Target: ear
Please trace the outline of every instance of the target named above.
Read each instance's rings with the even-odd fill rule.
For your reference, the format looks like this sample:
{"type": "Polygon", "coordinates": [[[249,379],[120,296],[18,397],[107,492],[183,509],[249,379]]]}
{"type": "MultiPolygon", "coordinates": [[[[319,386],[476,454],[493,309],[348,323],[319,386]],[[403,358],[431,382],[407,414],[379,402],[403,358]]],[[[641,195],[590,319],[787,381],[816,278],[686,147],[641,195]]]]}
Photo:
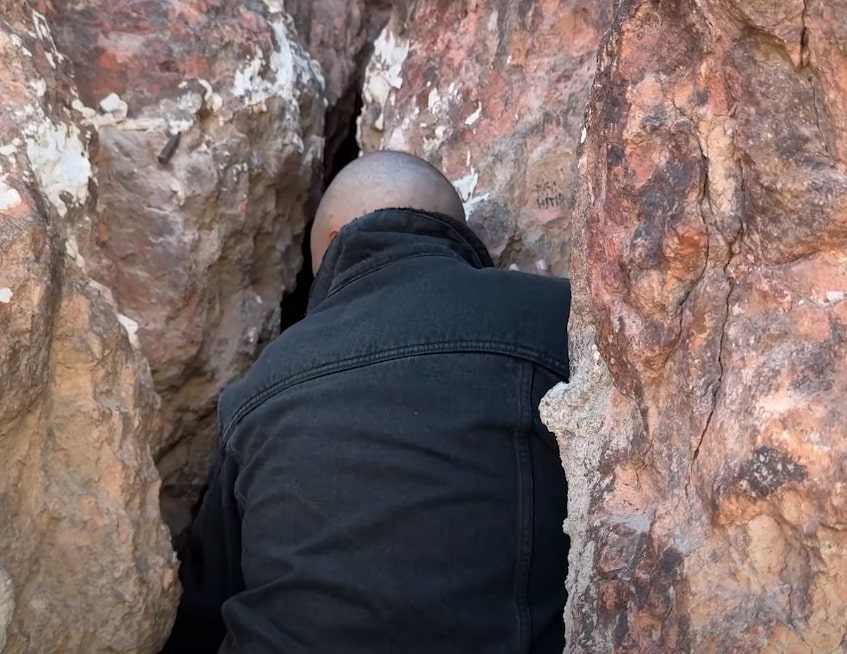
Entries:
{"type": "Polygon", "coordinates": [[[338,229],[334,229],[329,232],[329,243],[333,243],[332,242],[339,232],[339,230],[338,229]]]}

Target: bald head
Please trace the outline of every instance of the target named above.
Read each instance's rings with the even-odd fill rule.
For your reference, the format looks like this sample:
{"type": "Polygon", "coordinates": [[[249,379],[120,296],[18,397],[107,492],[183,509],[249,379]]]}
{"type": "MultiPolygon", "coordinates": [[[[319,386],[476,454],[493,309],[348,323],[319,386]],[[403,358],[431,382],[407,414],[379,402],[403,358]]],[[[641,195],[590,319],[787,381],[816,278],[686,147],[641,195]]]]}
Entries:
{"type": "Polygon", "coordinates": [[[461,221],[465,220],[463,205],[455,189],[442,173],[425,161],[410,154],[394,151],[380,151],[363,156],[346,166],[335,178],[323,196],[315,218],[311,236],[312,268],[316,272],[333,238],[343,227],[357,218],[382,209],[391,208],[409,208],[429,212],[438,212],[461,221]]]}

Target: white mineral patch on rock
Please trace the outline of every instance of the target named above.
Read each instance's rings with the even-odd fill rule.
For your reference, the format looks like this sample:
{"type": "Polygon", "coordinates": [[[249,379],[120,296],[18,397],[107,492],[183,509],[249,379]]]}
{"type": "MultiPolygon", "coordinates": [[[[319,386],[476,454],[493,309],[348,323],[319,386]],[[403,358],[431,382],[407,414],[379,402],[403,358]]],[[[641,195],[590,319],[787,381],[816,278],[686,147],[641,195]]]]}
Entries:
{"type": "Polygon", "coordinates": [[[102,112],[113,115],[117,121],[123,120],[127,117],[128,109],[127,103],[120,98],[117,93],[111,93],[100,101],[99,107],[102,112]]]}
{"type": "Polygon", "coordinates": [[[465,125],[470,127],[474,125],[480,119],[482,112],[482,103],[478,101],[477,105],[477,109],[468,116],[464,121],[465,125]]]}
{"type": "Polygon", "coordinates": [[[279,14],[284,12],[284,7],[283,0],[264,0],[264,4],[266,5],[268,9],[271,14],[279,14]]]}
{"type": "Polygon", "coordinates": [[[22,199],[17,190],[7,185],[5,181],[5,175],[0,177],[0,211],[6,211],[14,208],[18,206],[22,203],[22,199]]]}
{"type": "Polygon", "coordinates": [[[122,314],[118,314],[117,319],[127,333],[128,339],[133,348],[140,349],[140,343],[138,336],[139,324],[135,321],[127,316],[122,314]]]}
{"type": "Polygon", "coordinates": [[[85,268],[85,258],[80,254],[77,242],[73,236],[71,236],[67,239],[65,247],[66,255],[70,258],[81,268],[85,268]]]}
{"type": "Polygon", "coordinates": [[[206,108],[213,113],[219,112],[223,105],[223,101],[220,95],[216,93],[210,83],[206,80],[202,78],[197,78],[197,82],[203,87],[204,91],[203,102],[206,108]]]}
{"type": "Polygon", "coordinates": [[[402,74],[402,68],[410,51],[410,41],[398,38],[386,27],[374,42],[374,52],[367,69],[365,76],[365,84],[363,90],[363,96],[366,103],[377,105],[380,109],[380,114],[374,123],[374,128],[381,131],[384,127],[384,110],[392,90],[402,88],[403,83],[402,74]]]}
{"type": "Polygon", "coordinates": [[[45,95],[47,88],[46,82],[40,78],[36,78],[30,82],[30,85],[39,97],[43,97],[45,95]]]}
{"type": "Polygon", "coordinates": [[[45,57],[53,68],[57,68],[57,63],[64,61],[65,56],[59,53],[52,35],[49,25],[45,16],[37,11],[32,11],[32,18],[36,34],[42,42],[46,46],[44,51],[45,57]]]}
{"type": "Polygon", "coordinates": [[[6,36],[13,45],[21,51],[24,55],[28,57],[32,57],[32,52],[26,48],[21,38],[15,34],[11,33],[7,33],[6,36]]]}
{"type": "Polygon", "coordinates": [[[0,303],[6,304],[10,303],[13,296],[11,289],[7,287],[2,287],[0,290],[0,303]]]}
{"type": "Polygon", "coordinates": [[[270,98],[279,97],[296,104],[296,96],[308,79],[316,75],[310,59],[290,32],[285,20],[278,20],[271,24],[278,48],[270,53],[268,64],[269,74],[263,77],[262,72],[265,68],[265,55],[261,50],[235,73],[232,92],[235,97],[242,98],[249,105],[261,105],[270,98]]]}
{"type": "Polygon", "coordinates": [[[452,182],[464,203],[466,203],[470,201],[476,189],[479,179],[479,173],[472,168],[468,175],[456,181],[452,182]]]}
{"type": "Polygon", "coordinates": [[[72,204],[82,205],[89,197],[89,181],[92,171],[86,148],[81,139],[79,130],[75,125],[55,124],[42,115],[40,119],[29,125],[26,131],[27,144],[26,148],[31,168],[34,172],[42,192],[56,208],[61,216],[66,215],[68,208],[65,197],[72,204]]]}
{"type": "Polygon", "coordinates": [[[78,112],[85,118],[89,120],[93,119],[96,115],[96,111],[93,109],[85,105],[82,101],[76,98],[71,102],[71,108],[78,112]]]}
{"type": "Polygon", "coordinates": [[[484,194],[471,198],[463,202],[464,211],[465,211],[466,220],[470,220],[477,209],[486,202],[491,199],[491,193],[484,193],[484,194]]]}

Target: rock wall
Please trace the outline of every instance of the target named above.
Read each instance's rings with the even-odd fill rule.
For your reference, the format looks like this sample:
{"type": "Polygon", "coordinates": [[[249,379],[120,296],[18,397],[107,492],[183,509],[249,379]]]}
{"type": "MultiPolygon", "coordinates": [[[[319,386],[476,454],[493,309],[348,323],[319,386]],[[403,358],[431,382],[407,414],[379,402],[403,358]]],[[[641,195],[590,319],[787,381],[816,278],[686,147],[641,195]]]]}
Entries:
{"type": "Polygon", "coordinates": [[[572,204],[576,167],[576,152],[588,93],[595,68],[595,55],[601,37],[611,22],[612,4],[587,0],[502,2],[498,0],[444,3],[431,0],[396,3],[389,24],[379,36],[366,73],[363,114],[360,120],[360,140],[364,151],[385,148],[412,151],[440,167],[455,184],[465,200],[470,224],[478,231],[500,265],[563,275],[569,270],[572,204]]]}
{"type": "Polygon", "coordinates": [[[244,3],[229,0],[0,2],[0,334],[0,510],[0,648],[5,653],[155,652],[169,628],[178,594],[174,559],[159,509],[160,470],[166,480],[163,509],[175,529],[186,523],[185,498],[200,482],[213,438],[215,398],[221,386],[244,370],[277,328],[279,300],[300,266],[300,239],[323,174],[324,127],[333,159],[355,105],[361,66],[376,37],[363,85],[359,138],[364,149],[410,149],[442,167],[463,194],[471,221],[502,266],[573,276],[572,381],[550,392],[541,409],[559,438],[569,483],[570,597],[566,612],[568,652],[836,652],[847,648],[847,377],[841,368],[847,359],[847,60],[847,3],[804,0],[770,3],[724,0],[628,0],[611,3],[398,0],[387,18],[388,2],[293,1],[291,20],[278,0],[244,3]],[[298,43],[295,28],[319,64],[298,43]]]}
{"type": "Polygon", "coordinates": [[[304,208],[318,191],[322,167],[324,99],[322,76],[296,40],[291,19],[272,1],[258,8],[231,1],[188,0],[147,3],[142,16],[135,5],[116,0],[89,0],[84,3],[58,3],[55,17],[57,45],[75,66],[80,98],[74,109],[97,126],[99,146],[93,163],[98,205],[74,231],[73,239],[90,275],[113,290],[124,313],[134,322],[141,347],[152,368],[156,391],[162,396],[164,433],[152,446],[164,481],[163,509],[174,531],[186,524],[188,500],[206,476],[206,457],[216,437],[215,409],[218,390],[246,370],[263,345],[277,333],[282,292],[292,286],[301,261],[300,245],[307,218],[304,208]]]}
{"type": "Polygon", "coordinates": [[[291,14],[301,41],[321,67],[326,83],[327,114],[326,119],[325,170],[327,177],[331,176],[338,158],[349,154],[341,151],[350,138],[360,106],[365,65],[372,53],[374,41],[389,19],[392,5],[392,0],[295,0],[286,3],[286,10],[291,14]]]}
{"type": "Polygon", "coordinates": [[[5,517],[0,534],[0,648],[5,653],[155,652],[168,632],[179,593],[175,559],[159,507],[160,477],[153,462],[155,456],[167,483],[163,506],[173,527],[184,525],[186,504],[181,495],[202,480],[215,431],[214,404],[221,385],[243,372],[278,327],[280,298],[298,270],[305,209],[321,182],[325,101],[321,73],[297,43],[291,21],[278,4],[207,0],[129,4],[105,0],[23,4],[0,0],[0,281],[0,509],[5,517]]]}
{"type": "Polygon", "coordinates": [[[56,50],[44,14],[0,3],[5,22],[0,23],[0,98],[0,322],[0,514],[0,646],[5,654],[155,651],[169,625],[178,594],[174,556],[159,511],[159,479],[149,449],[161,428],[158,404],[148,364],[127,333],[127,321],[110,289],[90,278],[79,263],[68,232],[95,208],[90,158],[96,132],[80,122],[66,106],[76,99],[65,58],[56,50]]]}
{"type": "Polygon", "coordinates": [[[572,538],[567,616],[569,652],[842,652],[847,646],[847,373],[847,176],[847,59],[841,46],[847,33],[847,4],[840,2],[739,3],[732,0],[623,1],[601,52],[587,119],[574,218],[573,381],[552,391],[542,406],[545,419],[558,432],[570,485],[568,530],[572,538]]]}

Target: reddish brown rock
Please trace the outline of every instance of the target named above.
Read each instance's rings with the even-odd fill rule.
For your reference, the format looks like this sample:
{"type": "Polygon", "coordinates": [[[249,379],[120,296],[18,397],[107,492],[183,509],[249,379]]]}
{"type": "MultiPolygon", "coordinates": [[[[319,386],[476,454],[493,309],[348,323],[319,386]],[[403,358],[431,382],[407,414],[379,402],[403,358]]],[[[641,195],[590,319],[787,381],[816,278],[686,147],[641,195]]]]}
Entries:
{"type": "Polygon", "coordinates": [[[0,98],[0,341],[0,649],[6,654],[89,654],[97,652],[155,652],[169,628],[179,593],[175,558],[159,511],[159,479],[149,448],[161,430],[158,402],[147,362],[137,348],[110,290],[87,276],[68,235],[94,208],[92,169],[89,159],[94,132],[81,124],[67,107],[75,98],[69,64],[56,49],[47,20],[41,13],[0,3],[0,98]]]}
{"type": "Polygon", "coordinates": [[[599,41],[611,20],[611,4],[585,0],[506,2],[487,0],[449,3],[421,0],[414,3],[398,2],[390,23],[377,40],[364,87],[365,107],[359,131],[363,149],[394,148],[413,151],[441,167],[460,190],[467,203],[470,223],[478,230],[501,265],[517,264],[528,270],[548,269],[557,274],[565,274],[568,266],[576,151],[599,41]]]}
{"type": "Polygon", "coordinates": [[[568,531],[573,539],[567,617],[569,652],[841,652],[847,641],[847,372],[847,77],[847,56],[839,45],[847,31],[847,6],[840,2],[742,3],[729,0],[619,2],[615,24],[603,48],[589,110],[574,221],[573,380],[549,394],[542,408],[548,423],[558,432],[570,485],[568,531]]]}
{"type": "MultiPolygon", "coordinates": [[[[299,267],[305,209],[320,181],[324,104],[321,78],[294,38],[290,19],[271,3],[247,8],[236,2],[59,3],[24,6],[0,0],[0,98],[0,334],[0,508],[5,519],[0,534],[0,646],[4,653],[155,653],[170,629],[179,592],[175,559],[159,507],[160,478],[151,455],[157,455],[172,492],[195,485],[205,472],[205,458],[214,437],[214,404],[221,386],[242,372],[279,326],[279,300],[299,267]]],[[[186,517],[171,511],[173,525],[186,517]]]]}
{"type": "Polygon", "coordinates": [[[98,204],[75,227],[73,238],[88,274],[113,290],[119,308],[134,324],[162,400],[164,432],[153,446],[165,483],[164,510],[175,530],[186,523],[186,497],[202,482],[215,434],[215,404],[220,387],[242,374],[279,327],[279,303],[284,291],[292,287],[301,261],[300,244],[307,217],[304,208],[319,186],[322,164],[324,102],[321,76],[296,40],[291,20],[274,1],[248,4],[226,0],[129,3],[115,0],[88,0],[82,3],[57,3],[54,20],[58,47],[76,67],[80,98],[75,110],[97,128],[98,144],[93,162],[98,204]]]}

